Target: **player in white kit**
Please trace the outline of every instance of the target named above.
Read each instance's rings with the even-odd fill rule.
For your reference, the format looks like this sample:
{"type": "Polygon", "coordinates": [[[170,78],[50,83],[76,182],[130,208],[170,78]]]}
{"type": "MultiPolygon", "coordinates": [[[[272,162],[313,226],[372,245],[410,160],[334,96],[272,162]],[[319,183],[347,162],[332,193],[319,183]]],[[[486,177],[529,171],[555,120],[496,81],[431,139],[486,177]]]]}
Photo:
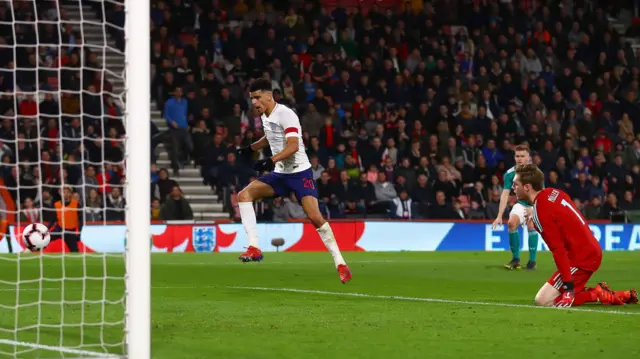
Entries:
{"type": "Polygon", "coordinates": [[[254,107],[261,115],[265,135],[257,141],[246,147],[238,150],[240,157],[269,145],[274,156],[254,162],[253,168],[260,173],[266,170],[273,171],[252,182],[240,192],[238,196],[241,219],[249,239],[249,248],[238,258],[244,262],[260,261],[264,258],[259,246],[256,219],[253,202],[264,198],[278,196],[288,196],[293,192],[303,208],[308,218],[315,226],[323,242],[333,257],[341,282],[346,283],[351,279],[352,275],[342,256],[329,223],[322,216],[318,206],[317,193],[309,160],[306,154],[302,138],[302,131],[299,119],[295,112],[289,108],[274,101],[270,80],[256,79],[250,86],[250,96],[254,107]]]}

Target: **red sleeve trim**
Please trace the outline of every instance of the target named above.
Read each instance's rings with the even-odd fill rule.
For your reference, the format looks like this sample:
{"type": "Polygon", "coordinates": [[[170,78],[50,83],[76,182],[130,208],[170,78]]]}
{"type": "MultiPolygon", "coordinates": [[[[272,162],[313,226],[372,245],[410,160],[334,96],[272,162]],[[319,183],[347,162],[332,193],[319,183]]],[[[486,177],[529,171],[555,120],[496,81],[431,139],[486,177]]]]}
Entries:
{"type": "Polygon", "coordinates": [[[285,135],[291,133],[298,133],[298,129],[295,127],[288,127],[290,128],[286,128],[284,132],[285,132],[285,135]]]}

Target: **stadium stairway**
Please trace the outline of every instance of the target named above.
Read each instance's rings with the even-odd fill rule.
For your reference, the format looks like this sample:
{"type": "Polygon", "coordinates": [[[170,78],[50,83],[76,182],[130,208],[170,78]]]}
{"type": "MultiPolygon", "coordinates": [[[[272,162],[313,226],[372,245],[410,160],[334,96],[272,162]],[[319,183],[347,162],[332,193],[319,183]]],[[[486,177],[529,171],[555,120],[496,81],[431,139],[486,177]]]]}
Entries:
{"type": "MultiPolygon", "coordinates": [[[[83,36],[85,46],[89,46],[91,50],[98,53],[99,62],[104,63],[105,77],[113,86],[113,94],[123,102],[125,85],[123,76],[125,67],[124,62],[124,56],[117,48],[115,42],[111,37],[91,6],[74,3],[65,3],[63,6],[70,21],[74,21],[74,29],[83,36]]],[[[223,205],[219,203],[217,195],[213,194],[211,188],[203,184],[200,169],[192,166],[185,166],[180,172],[180,176],[173,178],[180,186],[194,213],[194,220],[205,220],[226,219],[230,216],[223,210],[223,205]]],[[[155,103],[151,103],[151,120],[161,132],[167,130],[166,123],[162,117],[155,103]]],[[[170,168],[170,162],[168,154],[162,142],[156,149],[158,156],[157,164],[158,168],[170,168]]]]}
{"type": "MultiPolygon", "coordinates": [[[[179,184],[191,206],[194,213],[194,217],[198,220],[228,219],[228,213],[224,212],[222,203],[218,203],[218,196],[214,194],[209,186],[203,184],[203,178],[201,177],[200,168],[196,168],[192,165],[186,165],[180,171],[180,176],[172,178],[179,184]]],[[[154,101],[151,105],[151,120],[158,128],[162,133],[168,129],[166,122],[162,117],[154,101]]],[[[159,168],[170,168],[170,163],[169,155],[163,143],[157,146],[156,152],[158,156],[156,163],[159,168]]]]}

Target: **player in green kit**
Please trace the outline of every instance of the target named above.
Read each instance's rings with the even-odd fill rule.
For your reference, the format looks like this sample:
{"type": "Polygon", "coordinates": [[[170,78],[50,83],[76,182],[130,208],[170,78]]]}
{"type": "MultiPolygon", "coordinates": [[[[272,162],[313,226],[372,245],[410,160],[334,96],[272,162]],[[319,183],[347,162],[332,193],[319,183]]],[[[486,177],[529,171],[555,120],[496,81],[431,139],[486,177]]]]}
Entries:
{"type": "MultiPolygon", "coordinates": [[[[525,217],[525,209],[531,206],[523,201],[518,201],[511,210],[508,221],[509,241],[512,254],[512,258],[510,262],[505,264],[505,268],[512,270],[521,268],[520,259],[520,250],[521,240],[518,230],[520,226],[527,226],[528,230],[528,236],[529,258],[526,268],[530,270],[536,269],[536,259],[539,236],[532,223],[527,224],[525,217]]],[[[502,224],[502,220],[513,186],[516,173],[514,166],[504,174],[504,180],[503,191],[500,199],[499,210],[497,217],[493,223],[493,229],[502,224]]],[[[516,166],[523,165],[531,163],[530,151],[527,145],[518,145],[515,149],[515,158],[516,166]]]]}

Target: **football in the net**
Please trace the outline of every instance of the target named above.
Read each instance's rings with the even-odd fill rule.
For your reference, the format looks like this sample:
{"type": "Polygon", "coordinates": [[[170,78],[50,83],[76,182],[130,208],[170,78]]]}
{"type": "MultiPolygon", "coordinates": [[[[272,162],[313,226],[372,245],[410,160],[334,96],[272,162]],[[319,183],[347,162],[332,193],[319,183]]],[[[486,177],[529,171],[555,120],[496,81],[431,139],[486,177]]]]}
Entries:
{"type": "Polygon", "coordinates": [[[40,223],[34,223],[25,227],[22,233],[22,238],[23,242],[27,248],[31,251],[39,251],[47,247],[51,240],[50,235],[48,228],[44,225],[40,223]]]}

